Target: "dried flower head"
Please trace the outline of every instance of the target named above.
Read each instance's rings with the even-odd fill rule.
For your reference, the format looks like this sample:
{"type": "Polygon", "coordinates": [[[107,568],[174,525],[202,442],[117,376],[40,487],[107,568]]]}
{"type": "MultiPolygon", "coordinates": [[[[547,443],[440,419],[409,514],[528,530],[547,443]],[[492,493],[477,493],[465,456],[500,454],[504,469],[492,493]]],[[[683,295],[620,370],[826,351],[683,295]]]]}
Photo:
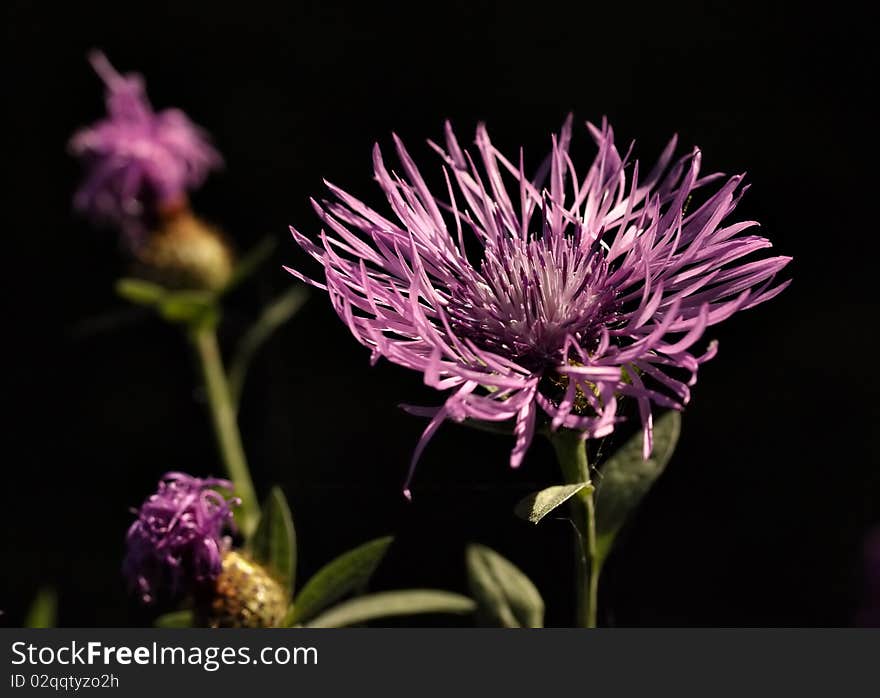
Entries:
{"type": "Polygon", "coordinates": [[[120,75],[101,52],[92,52],[90,62],[106,86],[106,117],[74,134],[70,142],[71,152],[83,160],[86,167],[85,178],[74,199],[75,206],[100,221],[108,221],[122,229],[130,238],[129,242],[135,247],[144,231],[163,208],[175,208],[185,205],[187,192],[201,185],[209,171],[222,165],[222,158],[210,143],[205,133],[177,108],[155,112],[147,99],[143,79],[137,74],[120,75]]]}
{"type": "Polygon", "coordinates": [[[394,136],[403,174],[390,172],[377,145],[373,154],[374,172],[394,215],[386,217],[328,182],[333,199],[313,204],[326,227],[317,244],[293,228],[294,239],[323,266],[325,282],[312,280],[291,268],[291,274],[327,291],[335,309],[357,339],[379,357],[423,373],[426,385],[451,392],[442,408],[408,408],[432,418],[415,450],[409,476],[426,443],[444,420],[512,421],[515,437],[510,464],[519,466],[541,415],[551,429],[568,428],[594,438],[610,433],[619,419],[618,400],[623,396],[635,400],[644,426],[646,456],[651,451],[652,404],[679,410],[688,402],[699,365],[715,354],[715,344],[699,354],[694,350],[707,327],[776,296],[788,283],[774,284],[775,275],[790,261],[788,257],[755,258],[752,254],[772,245],[763,236],[742,234],[758,225],[755,221],[727,222],[744,190],[742,176],[700,175],[701,154],[696,149],[674,161],[675,137],[648,173],[615,147],[611,127],[588,125],[599,152],[585,174],[579,177],[569,153],[571,117],[552,141],[552,151],[532,179],[526,176],[522,153],[516,163],[498,152],[482,124],[475,134],[481,169],[446,124],[445,147],[430,143],[444,161],[445,188],[434,194],[400,140],[394,136]],[[720,179],[721,184],[688,209],[691,196],[720,179]]]}
{"type": "Polygon", "coordinates": [[[287,592],[265,569],[243,553],[231,550],[223,554],[222,569],[213,587],[203,600],[206,607],[200,610],[200,623],[208,627],[241,627],[254,628],[279,626],[288,610],[289,600],[287,592]]]}
{"type": "Polygon", "coordinates": [[[152,603],[161,589],[173,596],[197,590],[214,582],[222,571],[222,557],[227,545],[223,535],[234,527],[231,507],[239,502],[235,499],[227,499],[212,487],[232,491],[232,482],[220,479],[201,479],[177,472],[169,472],[162,477],[157,492],[148,497],[137,512],[137,519],[128,530],[123,572],[144,603],[152,603]]]}

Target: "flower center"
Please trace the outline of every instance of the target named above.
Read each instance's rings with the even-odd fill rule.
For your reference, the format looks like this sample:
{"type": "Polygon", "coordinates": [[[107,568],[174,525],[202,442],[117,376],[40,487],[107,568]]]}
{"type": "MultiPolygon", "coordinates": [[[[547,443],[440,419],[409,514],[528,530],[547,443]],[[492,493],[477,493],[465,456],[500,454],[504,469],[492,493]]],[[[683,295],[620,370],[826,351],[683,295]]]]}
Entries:
{"type": "Polygon", "coordinates": [[[451,290],[449,312],[456,330],[482,348],[513,358],[528,368],[536,368],[565,359],[562,354],[568,335],[587,351],[595,345],[600,327],[614,317],[614,293],[605,286],[606,264],[599,244],[585,245],[578,231],[569,235],[549,235],[528,239],[506,237],[487,249],[480,270],[451,290]]]}

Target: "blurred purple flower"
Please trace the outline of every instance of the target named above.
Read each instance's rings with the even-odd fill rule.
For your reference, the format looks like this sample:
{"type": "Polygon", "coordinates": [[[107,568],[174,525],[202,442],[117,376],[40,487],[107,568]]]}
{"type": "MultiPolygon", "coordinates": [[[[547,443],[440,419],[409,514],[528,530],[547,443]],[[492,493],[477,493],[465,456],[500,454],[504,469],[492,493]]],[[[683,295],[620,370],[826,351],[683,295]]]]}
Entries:
{"type": "Polygon", "coordinates": [[[392,221],[328,182],[334,200],[312,203],[327,228],[317,245],[292,227],[294,239],[324,267],[325,284],[288,270],[295,276],[328,291],[335,310],[376,361],[380,357],[423,373],[426,385],[452,392],[441,408],[408,407],[409,412],[432,417],[414,453],[409,476],[424,447],[444,420],[513,421],[516,441],[510,458],[513,467],[519,466],[533,436],[540,411],[553,429],[570,428],[588,437],[602,437],[615,429],[618,397],[629,396],[637,403],[645,434],[645,455],[651,453],[652,405],[680,410],[689,400],[699,365],[716,354],[714,342],[702,355],[692,351],[707,327],[777,295],[789,282],[774,285],[774,277],[791,258],[745,259],[772,244],[762,236],[741,234],[758,225],[754,220],[724,224],[744,192],[741,174],[727,179],[689,212],[691,195],[723,175],[700,176],[701,155],[697,148],[673,162],[676,138],[672,139],[648,174],[615,148],[611,126],[587,124],[599,150],[586,175],[579,179],[569,153],[572,117],[568,119],[534,178],[526,178],[522,154],[515,164],[494,148],[483,125],[478,126],[476,141],[482,168],[461,148],[448,122],[445,131],[446,148],[430,143],[445,161],[442,196],[432,193],[401,141],[394,137],[404,176],[388,171],[378,145],[373,150],[374,172],[397,221],[392,221]]]}
{"type": "Polygon", "coordinates": [[[227,499],[212,488],[217,487],[232,491],[232,482],[220,479],[199,479],[176,471],[164,474],[156,492],[145,501],[137,512],[138,518],[130,527],[126,539],[126,554],[123,564],[123,572],[144,603],[153,602],[160,589],[175,595],[214,581],[221,572],[222,554],[226,545],[222,534],[234,527],[231,507],[238,503],[237,499],[227,499]]]}
{"type": "Polygon", "coordinates": [[[209,171],[222,165],[222,158],[209,142],[207,135],[180,110],[170,108],[156,113],[147,99],[143,80],[138,74],[120,75],[101,52],[93,52],[88,59],[105,84],[107,117],[74,134],[70,142],[71,153],[83,160],[86,168],[85,178],[74,199],[75,206],[97,220],[109,222],[121,228],[133,246],[137,245],[147,224],[164,208],[175,208],[186,204],[187,191],[201,186],[209,171]]]}

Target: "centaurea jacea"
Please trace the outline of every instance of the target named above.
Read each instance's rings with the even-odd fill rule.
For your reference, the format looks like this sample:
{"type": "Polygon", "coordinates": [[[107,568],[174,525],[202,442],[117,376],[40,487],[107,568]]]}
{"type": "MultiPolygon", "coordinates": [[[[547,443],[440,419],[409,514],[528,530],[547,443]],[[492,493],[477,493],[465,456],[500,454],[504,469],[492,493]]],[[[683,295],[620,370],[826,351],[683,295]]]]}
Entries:
{"type": "Polygon", "coordinates": [[[652,406],[681,409],[689,400],[699,365],[715,354],[715,343],[696,351],[707,327],[776,296],[789,282],[775,284],[775,275],[790,261],[788,257],[751,258],[771,243],[761,236],[743,234],[758,225],[755,221],[727,222],[744,190],[742,176],[702,175],[699,149],[674,160],[677,139],[672,139],[648,174],[615,147],[612,128],[587,124],[599,150],[584,176],[578,176],[569,153],[571,118],[552,140],[552,150],[533,178],[526,177],[523,155],[516,164],[496,150],[482,124],[477,131],[476,144],[481,166],[462,148],[448,123],[443,146],[431,143],[444,162],[445,187],[432,192],[400,139],[394,140],[403,173],[389,171],[378,145],[373,152],[374,173],[394,215],[387,217],[330,183],[331,200],[313,203],[326,228],[316,243],[292,227],[295,240],[324,267],[323,283],[290,268],[293,275],[327,291],[338,314],[372,355],[424,373],[425,384],[450,393],[441,408],[407,408],[432,418],[414,453],[410,474],[425,445],[445,419],[512,422],[515,439],[510,465],[519,466],[541,418],[551,430],[572,429],[585,438],[603,437],[615,429],[621,396],[636,402],[644,430],[645,457],[651,452],[652,406]],[[687,207],[696,192],[719,181],[698,206],[687,207]],[[470,234],[479,245],[479,258],[468,251],[465,236],[470,234]]]}

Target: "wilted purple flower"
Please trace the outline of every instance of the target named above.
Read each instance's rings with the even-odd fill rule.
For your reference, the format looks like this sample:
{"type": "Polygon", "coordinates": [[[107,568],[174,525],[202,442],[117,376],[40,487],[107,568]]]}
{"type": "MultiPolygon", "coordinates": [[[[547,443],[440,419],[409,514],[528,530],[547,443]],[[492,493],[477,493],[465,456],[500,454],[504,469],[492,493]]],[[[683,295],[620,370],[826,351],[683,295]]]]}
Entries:
{"type": "Polygon", "coordinates": [[[232,491],[232,482],[220,479],[201,479],[177,472],[169,472],[162,477],[157,492],[148,497],[137,512],[138,518],[130,527],[126,539],[126,554],[123,565],[124,573],[146,604],[152,602],[161,588],[175,595],[183,591],[194,589],[217,578],[221,571],[222,556],[225,545],[223,533],[234,526],[231,507],[239,502],[235,499],[227,499],[212,488],[217,487],[232,491]]]}
{"type": "Polygon", "coordinates": [[[701,355],[692,351],[707,327],[777,295],[788,282],[773,286],[775,275],[791,258],[746,259],[771,244],[763,236],[741,234],[758,224],[753,221],[725,223],[745,189],[740,175],[728,179],[689,211],[690,196],[723,175],[700,176],[699,149],[673,161],[677,138],[671,140],[648,175],[615,148],[611,127],[588,125],[599,152],[584,177],[578,177],[569,154],[571,116],[533,180],[526,177],[522,154],[515,165],[493,146],[483,125],[475,135],[482,168],[461,148],[448,122],[445,131],[446,148],[430,143],[445,161],[442,196],[432,192],[400,140],[394,137],[404,176],[388,171],[377,145],[373,152],[374,173],[397,220],[392,221],[328,182],[334,200],[313,204],[329,231],[321,231],[319,246],[293,228],[295,240],[324,266],[326,284],[314,281],[291,269],[293,275],[327,291],[337,312],[376,361],[380,356],[423,373],[426,385],[452,392],[441,409],[408,407],[414,413],[433,417],[415,451],[409,474],[427,442],[444,420],[514,421],[515,441],[510,464],[518,467],[533,437],[539,412],[546,414],[551,429],[568,428],[596,438],[610,433],[619,419],[616,402],[621,395],[635,399],[644,428],[646,458],[651,449],[652,404],[679,410],[688,402],[699,364],[715,355],[714,343],[701,355]],[[469,230],[480,249],[465,238],[469,230]]]}
{"type": "Polygon", "coordinates": [[[146,222],[164,207],[175,207],[185,204],[187,191],[201,185],[210,170],[222,165],[222,158],[209,142],[204,131],[192,123],[182,111],[170,108],[156,113],[147,99],[143,79],[137,74],[119,75],[101,52],[92,52],[90,62],[106,86],[107,117],[74,134],[70,142],[71,151],[86,164],[85,180],[75,196],[74,205],[96,219],[107,220],[123,229],[136,245],[146,222]]]}

